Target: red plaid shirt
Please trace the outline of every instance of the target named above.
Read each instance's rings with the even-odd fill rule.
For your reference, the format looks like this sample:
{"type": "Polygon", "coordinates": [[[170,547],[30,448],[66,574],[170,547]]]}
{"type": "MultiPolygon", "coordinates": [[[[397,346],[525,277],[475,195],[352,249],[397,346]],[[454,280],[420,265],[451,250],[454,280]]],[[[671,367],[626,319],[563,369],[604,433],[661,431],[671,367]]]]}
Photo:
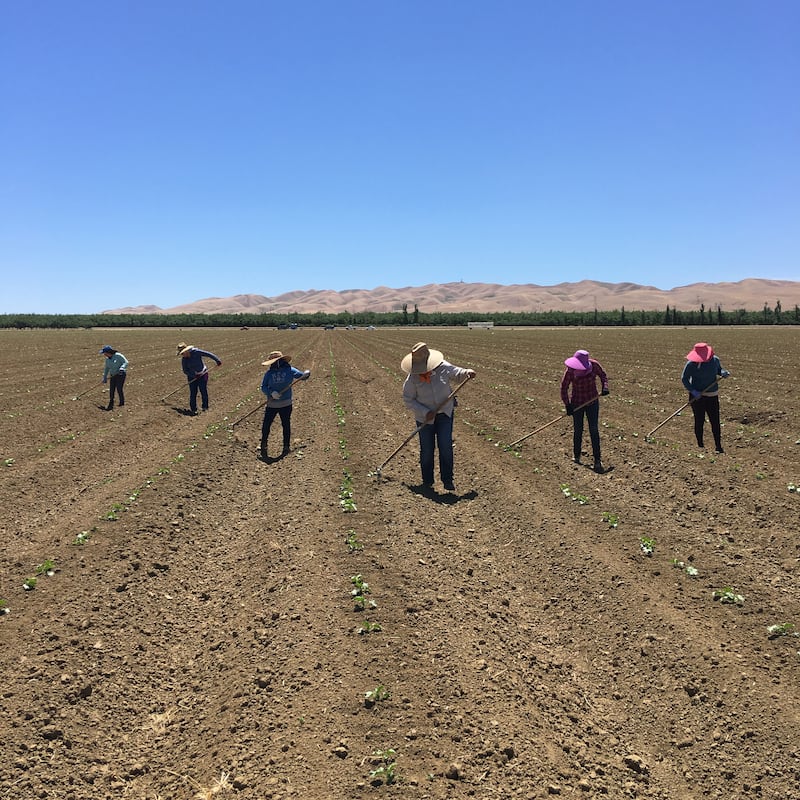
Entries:
{"type": "Polygon", "coordinates": [[[602,389],[608,390],[608,377],[599,362],[594,359],[590,358],[591,371],[585,372],[580,372],[568,367],[565,371],[560,387],[562,403],[570,403],[575,407],[582,405],[598,397],[596,381],[599,377],[602,389]],[[568,393],[570,385],[573,385],[570,399],[568,393]]]}

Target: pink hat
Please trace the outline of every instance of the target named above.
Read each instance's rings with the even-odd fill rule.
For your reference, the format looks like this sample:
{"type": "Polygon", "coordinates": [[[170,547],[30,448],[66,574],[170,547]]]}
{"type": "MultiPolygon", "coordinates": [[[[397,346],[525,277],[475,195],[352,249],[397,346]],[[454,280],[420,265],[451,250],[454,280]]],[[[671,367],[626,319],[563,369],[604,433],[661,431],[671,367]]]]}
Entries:
{"type": "Polygon", "coordinates": [[[698,363],[703,363],[709,361],[714,355],[713,348],[708,344],[704,342],[700,342],[695,344],[692,350],[686,356],[687,360],[698,363]]]}
{"type": "Polygon", "coordinates": [[[569,368],[579,371],[589,371],[591,367],[588,350],[577,350],[573,356],[565,360],[565,365],[569,368]]]}

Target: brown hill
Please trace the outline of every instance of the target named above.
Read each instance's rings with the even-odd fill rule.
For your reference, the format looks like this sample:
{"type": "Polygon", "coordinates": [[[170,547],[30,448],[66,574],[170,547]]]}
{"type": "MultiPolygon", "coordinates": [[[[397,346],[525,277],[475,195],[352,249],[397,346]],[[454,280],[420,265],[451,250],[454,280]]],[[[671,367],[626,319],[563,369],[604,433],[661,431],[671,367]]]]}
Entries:
{"type": "Polygon", "coordinates": [[[370,311],[388,312],[416,306],[425,313],[532,311],[580,311],[625,309],[650,311],[663,309],[667,306],[684,310],[699,309],[702,304],[708,311],[720,307],[727,312],[736,309],[759,310],[766,304],[772,309],[779,300],[784,311],[800,304],[800,281],[746,279],[738,282],[696,283],[667,290],[633,283],[608,283],[589,280],[545,286],[535,284],[507,285],[488,283],[447,283],[395,289],[381,286],[371,290],[298,290],[271,297],[254,294],[243,294],[225,298],[212,297],[165,309],[150,305],[107,310],[105,314],[258,313],[330,313],[370,311]]]}

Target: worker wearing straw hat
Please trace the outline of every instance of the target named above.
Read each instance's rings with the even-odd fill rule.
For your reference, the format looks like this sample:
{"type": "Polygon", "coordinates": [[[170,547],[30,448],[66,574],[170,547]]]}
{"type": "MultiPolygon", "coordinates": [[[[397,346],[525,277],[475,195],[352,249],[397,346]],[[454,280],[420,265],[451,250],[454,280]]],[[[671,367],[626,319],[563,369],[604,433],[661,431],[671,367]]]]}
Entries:
{"type": "Polygon", "coordinates": [[[290,419],[293,405],[292,385],[298,380],[307,380],[310,376],[310,370],[302,371],[290,365],[291,357],[279,351],[273,351],[261,365],[267,367],[261,383],[261,391],[266,395],[267,399],[262,428],[260,451],[262,459],[268,460],[267,442],[270,430],[276,415],[280,417],[283,437],[282,457],[290,453],[291,429],[290,419]]]}
{"type": "Polygon", "coordinates": [[[200,391],[202,406],[202,411],[207,411],[209,407],[208,384],[209,376],[208,369],[202,358],[210,358],[219,366],[223,363],[217,356],[210,352],[202,350],[191,345],[187,345],[183,342],[178,345],[178,353],[181,357],[181,363],[182,369],[188,380],[190,391],[190,415],[197,415],[197,395],[200,391]]]}
{"type": "Polygon", "coordinates": [[[686,356],[687,361],[682,371],[681,380],[687,390],[694,417],[694,431],[698,446],[704,448],[704,425],[706,416],[708,417],[715,443],[716,452],[722,453],[719,393],[718,377],[728,377],[730,373],[722,367],[720,360],[715,354],[713,349],[708,343],[698,342],[686,356]]]}
{"type": "Polygon", "coordinates": [[[445,491],[454,491],[454,461],[452,435],[455,398],[451,396],[451,382],[469,379],[475,376],[474,370],[456,366],[446,361],[440,351],[429,348],[425,342],[418,342],[401,361],[401,367],[407,374],[403,387],[403,400],[406,407],[413,413],[418,424],[422,425],[419,430],[420,454],[420,464],[423,488],[430,489],[434,483],[434,451],[438,445],[440,477],[445,491]]]}

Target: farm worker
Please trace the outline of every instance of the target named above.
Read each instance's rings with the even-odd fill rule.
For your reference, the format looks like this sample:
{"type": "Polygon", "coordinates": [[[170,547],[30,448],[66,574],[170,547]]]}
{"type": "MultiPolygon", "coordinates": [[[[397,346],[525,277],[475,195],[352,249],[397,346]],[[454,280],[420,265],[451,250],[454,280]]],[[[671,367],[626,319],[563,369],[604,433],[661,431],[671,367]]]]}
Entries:
{"type": "Polygon", "coordinates": [[[401,368],[408,373],[403,385],[403,403],[413,413],[418,425],[422,425],[419,431],[420,461],[422,484],[427,490],[434,484],[434,449],[438,446],[440,476],[445,491],[454,491],[454,464],[452,434],[454,409],[457,401],[449,397],[452,391],[451,382],[459,382],[475,376],[475,371],[453,365],[444,359],[442,352],[429,348],[425,342],[418,342],[401,361],[401,368]]]}
{"type": "Polygon", "coordinates": [[[722,368],[720,360],[714,353],[713,347],[704,342],[698,342],[686,356],[687,361],[682,371],[681,380],[687,390],[694,417],[694,430],[698,446],[703,448],[704,423],[707,414],[715,443],[716,452],[722,453],[719,395],[718,376],[725,378],[731,373],[722,368]]]}
{"type": "Polygon", "coordinates": [[[600,395],[605,396],[609,394],[608,379],[605,371],[598,361],[590,357],[588,351],[581,349],[564,361],[566,368],[560,384],[561,401],[564,403],[566,414],[573,417],[573,454],[576,465],[581,463],[582,442],[585,418],[588,424],[594,463],[593,470],[601,474],[605,471],[602,464],[599,431],[599,402],[597,384],[599,379],[601,388],[600,395]]]}
{"type": "Polygon", "coordinates": [[[203,361],[203,357],[213,359],[218,367],[223,363],[215,354],[184,343],[180,343],[178,353],[182,359],[182,369],[188,380],[190,389],[190,414],[197,415],[197,394],[199,389],[202,401],[202,411],[207,411],[209,406],[208,391],[208,381],[209,377],[208,369],[203,361]]]}
{"type": "Polygon", "coordinates": [[[265,461],[268,457],[267,444],[270,429],[276,415],[280,416],[283,438],[283,449],[281,455],[285,456],[290,450],[291,428],[290,421],[293,399],[291,386],[295,380],[307,380],[310,376],[310,370],[302,371],[290,365],[291,357],[279,351],[272,351],[262,365],[268,368],[263,377],[260,390],[266,395],[267,399],[262,428],[260,450],[261,456],[265,461]]]}
{"type": "Polygon", "coordinates": [[[106,345],[99,352],[106,357],[102,380],[103,384],[107,383],[110,376],[109,399],[109,403],[105,410],[113,410],[115,394],[119,397],[119,406],[124,406],[125,402],[123,389],[126,377],[126,373],[129,363],[125,356],[110,346],[106,345]]]}

